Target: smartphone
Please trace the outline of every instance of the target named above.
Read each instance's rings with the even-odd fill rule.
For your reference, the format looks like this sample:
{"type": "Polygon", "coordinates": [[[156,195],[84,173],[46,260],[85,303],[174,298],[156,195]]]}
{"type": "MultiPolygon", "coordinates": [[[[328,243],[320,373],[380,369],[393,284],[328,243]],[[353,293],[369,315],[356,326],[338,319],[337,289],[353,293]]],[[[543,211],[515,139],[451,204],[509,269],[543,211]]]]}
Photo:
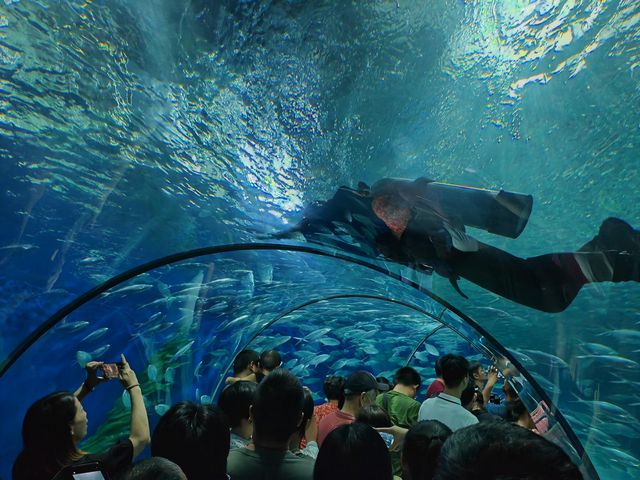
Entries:
{"type": "Polygon", "coordinates": [[[69,466],[64,468],[55,476],[53,480],[109,480],[108,475],[103,470],[101,462],[92,462],[83,464],[69,466]]]}
{"type": "Polygon", "coordinates": [[[394,441],[394,437],[392,434],[385,432],[378,432],[382,438],[388,448],[390,448],[392,445],[394,441]]]}
{"type": "Polygon", "coordinates": [[[116,363],[104,363],[101,368],[105,377],[105,378],[110,379],[116,378],[119,376],[119,372],[120,364],[116,363]]]}

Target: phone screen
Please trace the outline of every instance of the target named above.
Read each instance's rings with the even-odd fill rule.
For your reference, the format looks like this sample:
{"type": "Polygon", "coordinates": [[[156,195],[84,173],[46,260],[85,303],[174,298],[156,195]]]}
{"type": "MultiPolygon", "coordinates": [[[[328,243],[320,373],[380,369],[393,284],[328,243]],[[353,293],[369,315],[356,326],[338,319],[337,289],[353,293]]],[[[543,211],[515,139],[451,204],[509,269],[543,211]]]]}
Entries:
{"type": "Polygon", "coordinates": [[[394,439],[393,435],[389,433],[385,432],[379,432],[380,435],[384,441],[388,449],[389,448],[390,448],[393,443],[394,439]]]}
{"type": "Polygon", "coordinates": [[[93,472],[76,473],[72,474],[73,479],[76,480],[105,480],[105,478],[102,473],[101,471],[91,471],[93,472]]]}
{"type": "Polygon", "coordinates": [[[101,368],[103,372],[105,377],[110,379],[118,377],[119,369],[117,364],[115,363],[104,363],[101,368]]]}

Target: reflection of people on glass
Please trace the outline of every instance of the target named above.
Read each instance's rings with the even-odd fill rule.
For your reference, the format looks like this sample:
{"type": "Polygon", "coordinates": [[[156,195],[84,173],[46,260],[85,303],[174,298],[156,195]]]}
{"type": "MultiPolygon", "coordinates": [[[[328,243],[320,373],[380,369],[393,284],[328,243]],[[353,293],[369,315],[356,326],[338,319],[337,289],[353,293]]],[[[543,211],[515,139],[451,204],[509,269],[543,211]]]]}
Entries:
{"type": "Polygon", "coordinates": [[[351,251],[376,256],[382,254],[388,259],[422,270],[434,271],[449,278],[456,290],[463,295],[456,282],[461,277],[515,302],[547,312],[560,312],[569,306],[583,285],[596,282],[640,281],[640,233],[621,219],[609,218],[603,222],[597,235],[575,252],[552,253],[528,258],[520,258],[470,237],[465,230],[465,226],[480,228],[499,235],[517,238],[526,225],[533,203],[532,196],[502,191],[492,191],[434,182],[423,177],[416,180],[382,179],[370,187],[361,182],[356,189],[341,187],[330,201],[313,203],[306,211],[304,219],[295,227],[277,236],[283,238],[294,232],[301,232],[307,240],[336,245],[351,251]],[[342,241],[341,237],[351,237],[351,241],[342,241]]]}

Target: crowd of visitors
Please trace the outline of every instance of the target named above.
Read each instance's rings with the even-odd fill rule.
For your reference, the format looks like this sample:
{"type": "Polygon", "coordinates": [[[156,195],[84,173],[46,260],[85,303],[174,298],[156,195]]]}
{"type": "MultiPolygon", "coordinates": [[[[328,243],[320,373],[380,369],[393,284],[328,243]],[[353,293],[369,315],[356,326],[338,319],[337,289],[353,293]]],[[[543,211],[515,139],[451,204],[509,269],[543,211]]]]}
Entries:
{"type": "Polygon", "coordinates": [[[346,377],[328,376],[324,383],[326,402],[315,407],[312,394],[297,377],[283,367],[280,354],[272,350],[261,354],[247,349],[236,356],[232,374],[216,405],[203,405],[179,401],[163,414],[151,435],[140,384],[123,355],[116,374],[131,399],[130,435],[105,451],[91,454],[78,448],[87,431],[87,415],[80,402],[108,377],[100,374],[106,367],[100,361],[86,364],[87,380],[74,392],[56,392],[37,401],[28,409],[23,422],[23,448],[13,466],[13,480],[72,480],[76,472],[99,471],[104,478],[132,480],[163,479],[172,480],[229,479],[335,480],[361,478],[372,480],[483,479],[582,479],[581,473],[563,450],[537,432],[532,418],[512,384],[505,378],[503,389],[505,401],[497,405],[492,397],[499,370],[468,362],[462,355],[446,354],[435,363],[436,377],[427,390],[427,397],[421,404],[416,398],[423,382],[418,372],[407,365],[398,369],[391,383],[366,371],[357,371],[346,377]],[[152,458],[132,463],[150,442],[152,458]]]}

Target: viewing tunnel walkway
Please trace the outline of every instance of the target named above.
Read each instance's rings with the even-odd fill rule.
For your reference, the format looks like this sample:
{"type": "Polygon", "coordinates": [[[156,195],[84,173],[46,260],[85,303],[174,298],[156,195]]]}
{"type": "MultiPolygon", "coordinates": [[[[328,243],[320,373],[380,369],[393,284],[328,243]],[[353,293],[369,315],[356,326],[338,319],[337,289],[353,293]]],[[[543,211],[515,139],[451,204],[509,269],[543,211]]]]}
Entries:
{"type": "MultiPolygon", "coordinates": [[[[543,436],[560,445],[581,468],[585,479],[599,478],[583,445],[559,409],[559,398],[540,384],[515,355],[478,324],[424,287],[428,277],[404,268],[308,244],[254,243],[207,247],[164,257],[124,272],[80,296],[40,324],[0,365],[0,392],[0,405],[4,412],[16,412],[2,423],[2,438],[13,439],[0,455],[0,476],[8,478],[11,465],[20,448],[20,425],[27,406],[37,399],[56,390],[74,390],[82,380],[82,365],[90,360],[116,361],[124,352],[142,384],[152,427],[173,402],[188,399],[204,403],[216,402],[237,353],[246,348],[261,350],[275,348],[282,354],[284,367],[292,371],[313,391],[315,400],[322,399],[322,383],[326,375],[346,375],[360,369],[391,378],[398,367],[409,364],[418,370],[424,382],[418,400],[433,377],[435,360],[446,353],[455,353],[483,363],[505,367],[509,361],[515,374],[510,379],[543,436]]],[[[128,397],[109,381],[98,396],[91,396],[85,401],[91,420],[86,450],[105,448],[128,428],[128,397]]]]}

